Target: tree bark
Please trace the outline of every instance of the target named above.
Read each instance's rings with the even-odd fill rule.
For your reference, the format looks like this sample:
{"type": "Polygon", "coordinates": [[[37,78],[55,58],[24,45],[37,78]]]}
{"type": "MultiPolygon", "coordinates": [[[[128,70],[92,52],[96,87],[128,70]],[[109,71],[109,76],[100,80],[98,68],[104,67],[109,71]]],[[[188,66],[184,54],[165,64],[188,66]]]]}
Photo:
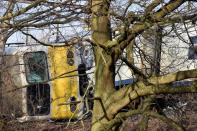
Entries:
{"type": "Polygon", "coordinates": [[[113,61],[113,58],[109,55],[99,54],[98,50],[97,52],[96,69],[95,74],[95,78],[96,82],[95,87],[95,96],[96,100],[94,102],[93,114],[92,123],[92,131],[96,131],[100,129],[103,125],[104,124],[109,120],[108,115],[106,112],[105,102],[109,96],[111,94],[115,91],[114,87],[115,75],[115,69],[113,61]]]}
{"type": "Polygon", "coordinates": [[[111,36],[110,21],[108,17],[108,13],[110,2],[111,1],[97,0],[92,0],[92,29],[93,33],[92,34],[92,38],[96,45],[94,49],[95,51],[95,64],[96,62],[95,79],[96,83],[95,84],[95,92],[94,97],[95,95],[96,100],[94,100],[93,114],[92,123],[92,131],[98,131],[102,126],[104,124],[108,121],[108,116],[106,113],[104,104],[106,100],[109,96],[111,94],[115,91],[114,87],[115,75],[115,67],[113,55],[111,51],[106,52],[103,48],[100,48],[104,45],[105,47],[106,45],[110,40],[111,42],[111,36]]]}

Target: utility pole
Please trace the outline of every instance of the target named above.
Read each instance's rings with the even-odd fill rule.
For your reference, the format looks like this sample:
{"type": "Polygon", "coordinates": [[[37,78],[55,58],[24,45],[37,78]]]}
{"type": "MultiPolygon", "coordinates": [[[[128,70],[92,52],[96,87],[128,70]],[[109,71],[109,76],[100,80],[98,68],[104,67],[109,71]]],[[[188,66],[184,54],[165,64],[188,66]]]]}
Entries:
{"type": "MultiPolygon", "coordinates": [[[[26,45],[30,44],[29,43],[29,39],[28,35],[27,35],[26,36],[26,45]]],[[[27,34],[29,33],[29,28],[27,26],[26,31],[27,34]]]]}
{"type": "Polygon", "coordinates": [[[3,105],[3,86],[2,88],[3,82],[2,77],[3,59],[4,49],[6,40],[7,30],[0,30],[1,31],[0,36],[0,111],[2,111],[3,105]]]}
{"type": "Polygon", "coordinates": [[[153,45],[154,43],[153,49],[154,47],[153,52],[154,50],[153,59],[153,63],[151,69],[153,73],[153,75],[158,76],[159,76],[160,72],[160,68],[161,54],[162,38],[162,28],[159,26],[155,26],[155,30],[154,41],[153,45]]]}
{"type": "Polygon", "coordinates": [[[60,40],[60,32],[59,27],[60,29],[59,24],[57,24],[56,31],[57,31],[56,34],[56,40],[55,40],[57,44],[60,40]]]}

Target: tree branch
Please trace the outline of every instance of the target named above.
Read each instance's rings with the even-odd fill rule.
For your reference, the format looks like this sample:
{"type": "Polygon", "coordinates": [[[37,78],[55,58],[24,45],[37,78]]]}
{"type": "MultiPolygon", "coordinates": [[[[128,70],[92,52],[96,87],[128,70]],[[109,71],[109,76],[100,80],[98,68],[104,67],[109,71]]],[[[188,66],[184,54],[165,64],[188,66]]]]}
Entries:
{"type": "Polygon", "coordinates": [[[149,79],[147,81],[152,84],[166,84],[176,81],[178,81],[191,78],[197,78],[197,69],[191,69],[193,70],[178,71],[180,72],[171,73],[163,76],[157,77],[152,77],[149,79]]]}
{"type": "Polygon", "coordinates": [[[179,125],[174,121],[171,119],[159,114],[155,112],[148,111],[143,114],[145,114],[151,117],[153,117],[161,120],[172,127],[178,131],[184,131],[184,128],[179,125]]]}
{"type": "Polygon", "coordinates": [[[147,77],[142,73],[143,72],[138,69],[140,68],[138,68],[133,64],[126,59],[127,58],[121,57],[121,59],[124,63],[125,62],[126,65],[130,68],[131,68],[131,69],[134,73],[135,74],[139,75],[141,78],[146,79],[147,77]]]}
{"type": "Polygon", "coordinates": [[[171,119],[159,114],[155,112],[149,111],[139,110],[140,109],[136,110],[130,110],[127,112],[121,112],[117,114],[115,118],[107,123],[106,124],[101,130],[107,130],[107,131],[112,129],[114,126],[115,125],[120,124],[129,117],[136,116],[134,115],[144,114],[148,117],[153,117],[161,120],[169,125],[175,129],[179,131],[184,131],[184,128],[179,125],[174,121],[171,119]]]}
{"type": "Polygon", "coordinates": [[[2,17],[0,17],[0,22],[4,22],[3,21],[11,19],[22,14],[23,14],[33,8],[37,6],[41,3],[46,1],[48,0],[38,0],[33,3],[24,8],[23,8],[15,13],[13,14],[9,13],[9,14],[2,17]]]}
{"type": "MultiPolygon", "coordinates": [[[[176,9],[183,3],[186,1],[184,0],[172,0],[156,12],[154,13],[153,14],[151,17],[153,20],[150,20],[150,18],[144,19],[145,18],[140,18],[145,20],[141,21],[143,22],[139,22],[134,24],[133,25],[129,30],[129,34],[126,39],[127,40],[123,39],[119,39],[121,40],[116,43],[118,44],[111,45],[113,46],[107,45],[111,48],[113,47],[118,48],[122,50],[126,48],[130,41],[131,41],[137,36],[145,30],[151,27],[156,23],[166,16],[167,15],[176,9]]],[[[124,32],[122,36],[124,38],[125,36],[124,32]]]]}
{"type": "Polygon", "coordinates": [[[177,87],[170,87],[170,85],[169,84],[159,85],[147,85],[143,84],[143,82],[139,81],[141,82],[138,82],[133,85],[129,85],[117,91],[113,94],[111,95],[106,104],[107,115],[108,114],[110,114],[109,118],[112,119],[118,112],[121,109],[127,105],[132,101],[142,96],[154,95],[161,94],[171,94],[184,93],[188,93],[197,92],[197,81],[194,81],[192,85],[191,86],[181,87],[183,86],[177,87]],[[115,102],[114,100],[113,98],[118,95],[120,99],[118,99],[116,98],[115,102]],[[134,89],[132,88],[133,86],[134,88],[134,89]]]}
{"type": "Polygon", "coordinates": [[[101,130],[106,131],[107,131],[111,130],[114,126],[115,125],[120,124],[125,120],[127,119],[125,118],[131,117],[135,115],[141,114],[145,111],[141,110],[131,110],[127,112],[121,112],[117,114],[115,118],[107,123],[103,128],[103,129],[100,130],[103,131],[101,130]]]}

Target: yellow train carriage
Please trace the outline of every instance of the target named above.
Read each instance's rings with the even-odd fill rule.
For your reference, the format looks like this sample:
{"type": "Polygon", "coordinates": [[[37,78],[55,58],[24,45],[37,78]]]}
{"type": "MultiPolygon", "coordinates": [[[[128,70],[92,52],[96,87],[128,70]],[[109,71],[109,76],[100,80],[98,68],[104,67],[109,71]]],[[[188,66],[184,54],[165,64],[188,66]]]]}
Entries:
{"type": "MultiPolygon", "coordinates": [[[[17,95],[19,96],[18,103],[21,103],[21,109],[22,115],[19,120],[24,121],[38,119],[66,119],[75,118],[79,117],[82,113],[84,107],[83,103],[76,104],[72,104],[72,102],[82,100],[79,87],[78,66],[80,63],[79,57],[76,55],[74,47],[48,47],[40,45],[33,45],[29,46],[26,45],[22,46],[16,46],[6,47],[5,54],[5,60],[8,59],[5,65],[13,68],[8,70],[8,71],[14,83],[15,87],[6,88],[5,91],[16,89],[19,91],[17,95]],[[13,63],[17,60],[17,64],[13,63]],[[9,66],[11,65],[16,65],[14,66],[9,66]]],[[[14,95],[11,92],[10,95],[14,95]]]]}

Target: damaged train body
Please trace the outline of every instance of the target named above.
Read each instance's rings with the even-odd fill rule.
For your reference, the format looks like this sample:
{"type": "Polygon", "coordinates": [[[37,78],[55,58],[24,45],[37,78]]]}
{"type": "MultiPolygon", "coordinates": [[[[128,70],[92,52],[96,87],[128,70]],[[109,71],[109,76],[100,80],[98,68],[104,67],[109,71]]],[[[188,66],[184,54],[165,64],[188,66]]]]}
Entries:
{"type": "Polygon", "coordinates": [[[81,58],[77,52],[75,46],[58,46],[50,47],[52,46],[34,45],[26,45],[17,43],[19,44],[7,44],[5,49],[4,64],[4,74],[8,74],[9,78],[4,82],[12,81],[12,86],[8,86],[8,84],[5,84],[3,96],[4,107],[10,108],[17,109],[19,115],[17,115],[19,121],[39,120],[44,119],[52,119],[56,120],[61,119],[66,119],[70,118],[74,119],[79,117],[84,111],[84,101],[77,104],[72,104],[78,101],[83,101],[84,95],[84,90],[88,85],[88,79],[86,73],[86,65],[82,63],[81,58]],[[9,100],[12,102],[5,102],[9,100]]]}

